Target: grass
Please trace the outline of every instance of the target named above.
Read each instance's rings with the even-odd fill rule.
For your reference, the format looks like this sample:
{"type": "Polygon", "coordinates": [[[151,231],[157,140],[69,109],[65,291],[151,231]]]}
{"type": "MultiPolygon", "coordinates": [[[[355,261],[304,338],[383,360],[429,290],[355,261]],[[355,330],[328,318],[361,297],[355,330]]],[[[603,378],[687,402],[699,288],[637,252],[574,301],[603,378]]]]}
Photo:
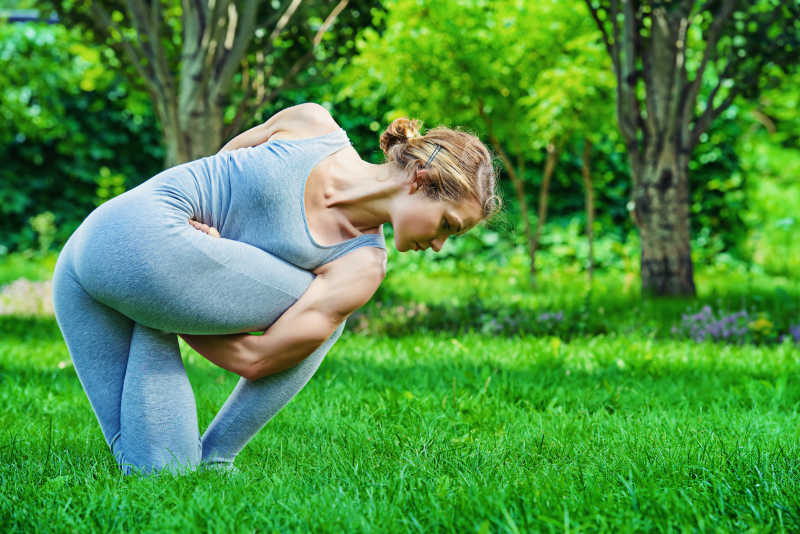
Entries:
{"type": "Polygon", "coordinates": [[[38,281],[47,280],[51,278],[59,254],[51,251],[43,255],[29,251],[25,252],[8,254],[0,254],[0,287],[20,278],[25,278],[34,281],[38,281]]]}
{"type": "MultiPolygon", "coordinates": [[[[699,301],[641,302],[619,276],[600,277],[591,301],[594,319],[580,332],[532,335],[486,335],[474,330],[396,328],[389,336],[350,331],[338,342],[308,386],[256,436],[237,458],[240,474],[196,473],[183,477],[124,478],[119,475],[72,367],[56,323],[49,317],[0,316],[0,400],[5,408],[0,416],[0,522],[3,531],[271,532],[288,530],[334,532],[442,532],[796,531],[800,529],[800,396],[800,351],[792,344],[727,345],[672,339],[664,332],[686,306],[708,304],[762,307],[778,322],[797,322],[800,291],[789,279],[750,279],[747,287],[739,279],[700,273],[697,282],[703,290],[699,301]]],[[[516,298],[521,309],[564,309],[571,318],[586,301],[580,278],[563,272],[544,277],[538,290],[521,295],[509,277],[521,278],[513,269],[484,276],[438,272],[394,273],[385,294],[364,313],[365,321],[375,321],[379,301],[387,308],[411,300],[435,307],[447,302],[455,314],[477,297],[486,307],[516,298]]],[[[201,428],[207,426],[237,378],[213,366],[182,343],[187,369],[196,394],[201,428]]]]}

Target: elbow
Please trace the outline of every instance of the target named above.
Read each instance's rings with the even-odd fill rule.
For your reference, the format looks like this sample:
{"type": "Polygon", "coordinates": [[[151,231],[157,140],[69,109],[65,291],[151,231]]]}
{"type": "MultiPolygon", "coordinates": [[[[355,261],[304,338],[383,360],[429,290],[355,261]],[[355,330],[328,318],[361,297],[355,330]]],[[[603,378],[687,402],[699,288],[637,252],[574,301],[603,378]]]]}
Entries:
{"type": "Polygon", "coordinates": [[[257,380],[271,373],[270,371],[264,363],[259,361],[255,361],[243,366],[237,373],[241,377],[251,381],[257,380]]]}
{"type": "Polygon", "coordinates": [[[266,359],[253,351],[248,350],[245,357],[244,355],[240,360],[235,373],[248,380],[256,380],[270,373],[269,372],[266,359]]]}
{"type": "Polygon", "coordinates": [[[331,337],[331,329],[335,335],[338,325],[334,325],[330,330],[326,327],[316,329],[313,333],[307,331],[308,335],[301,340],[294,340],[295,342],[287,346],[283,346],[272,355],[264,354],[251,358],[248,362],[241,365],[238,374],[248,380],[257,380],[266,376],[277,374],[298,364],[309,356],[331,337]]]}
{"type": "Polygon", "coordinates": [[[256,366],[251,364],[243,366],[235,373],[241,377],[248,380],[256,380],[261,377],[258,375],[258,370],[256,366]]]}
{"type": "Polygon", "coordinates": [[[253,368],[248,368],[238,373],[241,377],[252,382],[261,378],[266,375],[261,373],[257,370],[253,368]]]}

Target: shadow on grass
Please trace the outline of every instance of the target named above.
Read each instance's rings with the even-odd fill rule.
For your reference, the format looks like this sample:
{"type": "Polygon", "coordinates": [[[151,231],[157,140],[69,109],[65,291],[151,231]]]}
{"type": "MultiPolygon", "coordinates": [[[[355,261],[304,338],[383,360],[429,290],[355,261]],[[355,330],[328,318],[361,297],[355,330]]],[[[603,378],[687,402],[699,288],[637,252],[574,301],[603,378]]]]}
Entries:
{"type": "Polygon", "coordinates": [[[36,316],[32,315],[28,316],[6,315],[0,317],[0,339],[3,341],[9,341],[24,342],[30,340],[58,340],[63,339],[61,332],[54,317],[50,316],[36,316]]]}
{"type": "MultiPolygon", "coordinates": [[[[640,413],[643,409],[673,407],[700,412],[711,406],[748,409],[765,408],[791,413],[800,402],[800,389],[786,386],[791,370],[777,366],[757,369],[727,368],[712,358],[699,361],[684,361],[680,359],[636,361],[620,366],[618,361],[597,361],[590,370],[581,370],[561,356],[541,356],[529,364],[506,364],[491,357],[460,359],[455,355],[432,361],[430,354],[399,362],[377,361],[351,355],[334,356],[326,358],[309,388],[331,388],[327,394],[360,395],[373,393],[401,403],[409,391],[415,396],[439,399],[453,395],[456,387],[460,398],[480,400],[488,393],[500,404],[519,405],[531,411],[547,411],[556,401],[566,412],[578,410],[640,413]]],[[[81,388],[74,369],[70,366],[63,368],[33,366],[22,360],[0,363],[0,386],[16,385],[28,394],[47,396],[51,392],[73,395],[81,388]]],[[[238,377],[207,365],[194,364],[184,360],[194,391],[220,397],[215,402],[224,400],[238,377]]]]}
{"type": "Polygon", "coordinates": [[[656,338],[670,338],[672,326],[679,325],[683,314],[697,311],[708,304],[714,311],[734,312],[745,309],[753,315],[764,314],[769,316],[777,331],[786,332],[791,325],[800,323],[800,290],[773,289],[738,287],[722,294],[715,293],[699,298],[671,298],[647,299],[627,294],[587,294],[582,297],[572,296],[542,299],[543,305],[536,306],[529,303],[507,302],[497,299],[482,299],[475,295],[453,299],[448,303],[437,302],[431,303],[415,301],[391,289],[382,290],[378,296],[351,316],[347,327],[362,333],[399,337],[421,332],[439,332],[459,335],[471,331],[500,336],[515,335],[554,335],[563,339],[611,333],[624,334],[637,332],[656,338]]]}
{"type": "MultiPolygon", "coordinates": [[[[577,337],[612,333],[627,334],[636,332],[657,338],[671,338],[671,328],[680,323],[682,314],[697,311],[707,304],[715,311],[733,312],[746,309],[754,316],[763,313],[769,317],[776,331],[787,332],[790,326],[800,323],[800,288],[767,288],[757,285],[742,284],[729,287],[722,293],[713,292],[696,299],[672,298],[644,299],[636,294],[610,292],[579,295],[575,294],[546,294],[534,302],[508,302],[499,298],[480,298],[477,293],[454,295],[446,302],[424,302],[412,300],[397,289],[383,285],[369,303],[350,316],[347,325],[348,329],[363,333],[393,337],[425,332],[459,335],[472,331],[496,336],[535,335],[557,336],[567,340],[577,337]]],[[[10,341],[61,339],[61,334],[53,316],[0,316],[0,337],[10,341]]]]}

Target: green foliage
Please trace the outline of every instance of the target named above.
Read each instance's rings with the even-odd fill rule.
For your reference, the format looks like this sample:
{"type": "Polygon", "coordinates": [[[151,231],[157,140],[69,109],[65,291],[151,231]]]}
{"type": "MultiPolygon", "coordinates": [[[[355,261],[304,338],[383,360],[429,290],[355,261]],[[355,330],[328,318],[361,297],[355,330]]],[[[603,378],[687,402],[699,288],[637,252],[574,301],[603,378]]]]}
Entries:
{"type": "MultiPolygon", "coordinates": [[[[489,125],[513,161],[524,162],[528,206],[536,205],[544,158],[543,146],[555,138],[565,142],[551,187],[549,212],[557,219],[568,221],[583,218],[584,199],[580,175],[583,135],[589,135],[595,145],[591,163],[595,187],[598,224],[594,235],[609,234],[607,242],[624,242],[634,231],[626,206],[630,197],[630,174],[627,158],[610,106],[614,101],[612,70],[584,3],[440,2],[434,7],[424,2],[397,0],[385,3],[387,11],[373,15],[386,27],[384,32],[365,29],[358,44],[361,52],[336,80],[341,87],[340,99],[354,99],[366,109],[377,111],[382,102],[390,104],[387,120],[405,114],[436,123],[460,124],[485,135],[489,125]],[[489,123],[480,118],[479,105],[483,104],[489,123]]],[[[734,142],[741,134],[736,107],[719,120],[711,136],[704,136],[691,161],[692,234],[701,260],[735,248],[745,234],[746,176],[740,168],[734,142]]],[[[509,242],[491,257],[502,256],[507,247],[523,243],[519,211],[508,185],[503,183],[512,228],[502,229],[502,240],[509,242]]],[[[611,257],[599,247],[601,267],[611,257]]],[[[569,253],[564,261],[577,258],[569,253]]]]}
{"type": "Polygon", "coordinates": [[[711,258],[724,251],[734,251],[746,234],[744,219],[747,207],[747,187],[748,173],[742,168],[736,141],[742,135],[741,114],[745,111],[733,105],[716,122],[707,134],[702,134],[689,162],[690,212],[691,235],[696,245],[702,247],[702,256],[711,258]]]}
{"type": "Polygon", "coordinates": [[[50,248],[53,243],[56,232],[55,221],[55,215],[49,211],[45,211],[30,219],[30,225],[37,234],[38,238],[38,252],[42,254],[46,253],[50,248]]]}
{"type": "Polygon", "coordinates": [[[38,254],[34,251],[29,249],[24,251],[6,254],[4,251],[0,251],[0,287],[9,284],[19,279],[26,279],[30,281],[46,281],[52,278],[52,274],[58,257],[58,251],[51,251],[45,254],[38,254]]]}
{"type": "MultiPolygon", "coordinates": [[[[285,107],[308,100],[323,103],[346,130],[362,158],[377,163],[383,160],[377,141],[387,119],[414,109],[431,125],[446,121],[486,135],[472,96],[482,94],[494,127],[512,159],[524,161],[529,205],[535,205],[545,153],[540,147],[551,132],[562,131],[564,123],[576,128],[565,144],[551,186],[550,211],[553,223],[546,226],[540,259],[545,269],[584,264],[587,247],[583,234],[583,193],[580,178],[582,140],[579,126],[595,123],[592,165],[597,210],[595,255],[601,268],[624,268],[636,254],[636,237],[626,207],[631,191],[627,158],[614,121],[586,115],[586,109],[607,118],[607,109],[591,103],[603,97],[610,69],[581,17],[582,3],[529,4],[467,2],[430,4],[399,0],[385,3],[389,11],[359,7],[359,17],[372,16],[374,27],[360,34],[361,53],[349,67],[345,52],[355,47],[358,18],[348,10],[342,13],[352,18],[340,32],[326,36],[319,66],[298,76],[298,86],[284,89],[270,107],[263,108],[247,127],[285,107]],[[453,62],[463,53],[468,71],[453,62]],[[515,131],[523,135],[516,150],[513,145],[515,131]],[[453,38],[432,38],[459,29],[453,38]],[[477,31],[489,23],[496,32],[477,31]],[[334,84],[325,80],[341,70],[334,84]],[[552,17],[564,22],[549,28],[552,17]],[[452,15],[455,25],[443,20],[452,15]]],[[[160,134],[147,95],[130,89],[120,76],[122,65],[109,49],[85,45],[84,36],[58,26],[17,24],[0,26],[0,156],[5,160],[0,172],[0,251],[41,248],[42,234],[30,224],[34,217],[48,211],[55,216],[51,246],[62,243],[92,208],[161,170],[160,134]]],[[[800,133],[795,119],[799,84],[776,71],[758,103],[738,101],[717,122],[692,155],[690,178],[693,253],[699,262],[708,262],[721,253],[725,262],[751,259],[778,275],[797,271],[798,260],[793,239],[800,223],[793,212],[800,133]]],[[[507,203],[503,221],[453,241],[431,262],[490,261],[503,265],[524,243],[519,210],[508,181],[500,181],[507,203]]]]}
{"type": "Polygon", "coordinates": [[[49,237],[51,244],[63,243],[79,223],[97,204],[98,188],[108,196],[138,184],[156,172],[163,155],[159,142],[159,134],[147,97],[129,89],[118,75],[101,67],[99,57],[107,50],[86,46],[78,33],[56,25],[30,24],[0,24],[0,157],[4,161],[0,171],[0,245],[6,250],[39,248],[42,243],[28,221],[38,214],[48,211],[54,214],[55,233],[49,237]],[[109,190],[102,168],[114,169],[116,189],[109,190]]]}
{"type": "Polygon", "coordinates": [[[371,27],[363,31],[358,42],[360,53],[336,80],[343,87],[339,98],[356,98],[368,110],[377,111],[378,98],[387,98],[394,108],[385,115],[388,120],[406,114],[433,123],[457,124],[478,132],[492,131],[512,154],[523,154],[583,125],[596,123],[595,115],[609,118],[605,91],[610,88],[611,78],[604,64],[605,56],[597,47],[596,31],[580,3],[541,2],[531,3],[470,1],[419,2],[410,0],[385,1],[386,13],[376,11],[373,16],[387,28],[380,34],[371,27]]]}
{"type": "Polygon", "coordinates": [[[109,168],[104,166],[100,170],[97,180],[96,199],[96,203],[98,206],[104,202],[116,196],[125,192],[125,176],[119,173],[113,173],[109,168]]]}
{"type": "Polygon", "coordinates": [[[763,92],[758,101],[749,104],[743,111],[742,118],[748,130],[738,140],[737,151],[741,154],[742,166],[749,177],[747,187],[748,201],[747,208],[743,213],[747,234],[738,247],[740,254],[773,275],[795,276],[800,269],[800,250],[797,239],[800,234],[800,217],[798,210],[800,203],[800,183],[797,178],[800,174],[800,123],[797,119],[797,110],[800,105],[800,74],[778,78],[774,86],[763,92]]]}

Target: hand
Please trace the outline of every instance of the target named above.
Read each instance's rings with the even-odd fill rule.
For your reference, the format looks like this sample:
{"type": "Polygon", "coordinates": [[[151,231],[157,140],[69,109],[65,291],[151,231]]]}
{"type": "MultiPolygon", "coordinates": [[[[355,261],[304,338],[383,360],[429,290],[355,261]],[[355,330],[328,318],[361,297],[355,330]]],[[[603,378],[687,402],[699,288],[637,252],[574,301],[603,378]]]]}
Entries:
{"type": "Polygon", "coordinates": [[[189,218],[189,224],[195,228],[213,237],[219,238],[221,237],[217,229],[195,220],[189,218]]]}

